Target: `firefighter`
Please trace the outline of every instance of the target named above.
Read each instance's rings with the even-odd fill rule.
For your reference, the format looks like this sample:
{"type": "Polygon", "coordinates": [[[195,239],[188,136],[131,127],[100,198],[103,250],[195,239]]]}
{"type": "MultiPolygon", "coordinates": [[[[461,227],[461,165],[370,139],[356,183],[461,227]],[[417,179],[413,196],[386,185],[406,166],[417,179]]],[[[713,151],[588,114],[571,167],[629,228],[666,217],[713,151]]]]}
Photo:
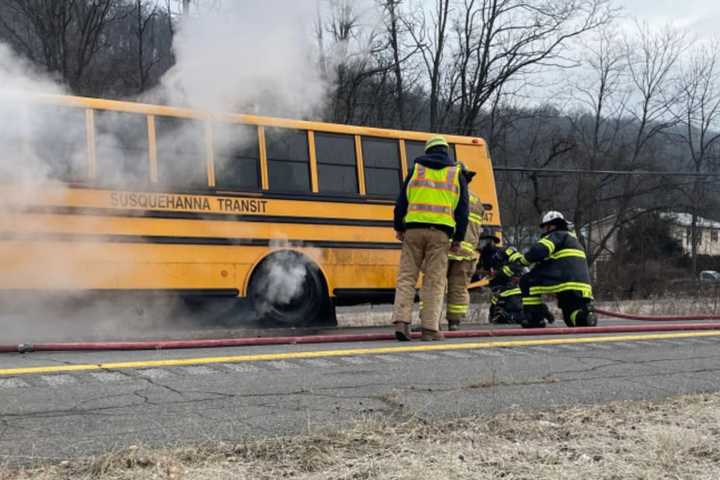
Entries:
{"type": "MultiPolygon", "coordinates": [[[[466,318],[469,308],[470,298],[468,290],[468,286],[475,272],[478,260],[478,250],[482,226],[484,208],[479,198],[469,193],[469,203],[468,226],[465,236],[456,252],[450,252],[447,279],[447,303],[446,316],[448,323],[448,329],[452,331],[458,330],[460,325],[466,318]]],[[[461,163],[461,173],[469,185],[476,173],[469,170],[461,163]]]]}
{"type": "Polygon", "coordinates": [[[397,239],[403,242],[395,295],[392,320],[395,327],[395,336],[400,341],[410,341],[410,326],[416,286],[421,267],[425,267],[420,297],[424,300],[424,307],[421,313],[422,340],[441,340],[443,336],[438,326],[442,307],[448,265],[449,251],[458,252],[466,233],[468,220],[468,195],[467,182],[460,169],[448,155],[449,145],[443,136],[433,136],[425,144],[425,154],[415,159],[413,170],[408,174],[396,202],[394,213],[394,227],[397,239]]]}
{"type": "MultiPolygon", "coordinates": [[[[521,324],[524,318],[521,291],[518,285],[520,278],[529,271],[521,262],[523,256],[515,247],[507,245],[503,247],[499,245],[501,241],[497,232],[489,232],[482,237],[484,243],[481,250],[480,268],[483,273],[489,277],[489,287],[493,293],[489,313],[489,323],[514,323],[521,324]]],[[[554,323],[555,318],[546,305],[543,305],[543,314],[548,323],[554,323]]]]}
{"type": "Polygon", "coordinates": [[[534,264],[530,272],[521,278],[520,284],[524,314],[523,327],[545,327],[543,315],[545,307],[541,295],[555,294],[566,325],[570,327],[581,326],[596,326],[597,320],[593,306],[592,289],[585,251],[563,215],[557,211],[549,211],[542,218],[540,226],[544,231],[539,241],[524,254],[521,260],[527,266],[534,264]]]}
{"type": "Polygon", "coordinates": [[[483,236],[483,244],[480,256],[480,267],[483,273],[489,277],[489,287],[493,293],[489,313],[489,323],[521,323],[523,318],[521,292],[518,283],[520,277],[527,272],[527,268],[521,263],[522,254],[511,246],[500,247],[501,240],[497,231],[488,231],[483,236]]]}

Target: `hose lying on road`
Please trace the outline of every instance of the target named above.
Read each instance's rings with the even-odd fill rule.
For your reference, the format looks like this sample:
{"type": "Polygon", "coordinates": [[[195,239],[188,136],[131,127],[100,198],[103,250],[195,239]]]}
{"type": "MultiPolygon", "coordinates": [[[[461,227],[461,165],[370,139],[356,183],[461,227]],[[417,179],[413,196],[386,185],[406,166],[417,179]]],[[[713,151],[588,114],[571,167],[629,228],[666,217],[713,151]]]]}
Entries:
{"type": "MultiPolygon", "coordinates": [[[[186,340],[119,342],[57,343],[47,343],[0,345],[0,353],[17,353],[59,351],[97,351],[120,350],[151,350],[272,345],[327,343],[360,342],[395,340],[394,333],[386,331],[382,333],[317,335],[300,336],[186,340]]],[[[621,325],[590,327],[566,328],[565,327],[524,329],[518,328],[507,328],[487,330],[464,330],[444,333],[447,338],[466,338],[491,337],[558,335],[592,334],[680,331],[720,330],[720,323],[711,323],[697,323],[662,325],[621,325]]],[[[420,333],[412,333],[413,338],[418,338],[420,333]]]]}
{"type": "Polygon", "coordinates": [[[720,315],[689,315],[667,316],[658,316],[642,315],[613,312],[602,309],[595,308],[595,312],[605,316],[624,319],[643,321],[650,321],[654,322],[659,321],[674,321],[707,320],[720,320],[720,315]]]}

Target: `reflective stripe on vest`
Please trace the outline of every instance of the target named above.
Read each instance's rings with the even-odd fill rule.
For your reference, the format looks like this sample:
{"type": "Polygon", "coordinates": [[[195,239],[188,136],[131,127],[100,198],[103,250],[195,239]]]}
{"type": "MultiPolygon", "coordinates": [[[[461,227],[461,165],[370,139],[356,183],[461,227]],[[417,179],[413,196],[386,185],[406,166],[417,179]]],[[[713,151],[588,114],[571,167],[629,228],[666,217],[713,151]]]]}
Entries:
{"type": "Polygon", "coordinates": [[[406,223],[424,223],[444,225],[454,228],[456,224],[454,217],[454,211],[459,201],[459,169],[454,166],[441,169],[431,169],[416,163],[413,172],[412,176],[407,188],[408,212],[404,219],[406,223]]]}
{"type": "Polygon", "coordinates": [[[456,167],[447,167],[441,170],[428,169],[428,168],[420,164],[416,164],[413,177],[409,186],[428,188],[438,190],[443,190],[458,193],[459,191],[459,183],[455,181],[455,173],[457,169],[456,167]],[[431,172],[445,172],[445,178],[431,174],[428,178],[428,170],[431,172]]]}

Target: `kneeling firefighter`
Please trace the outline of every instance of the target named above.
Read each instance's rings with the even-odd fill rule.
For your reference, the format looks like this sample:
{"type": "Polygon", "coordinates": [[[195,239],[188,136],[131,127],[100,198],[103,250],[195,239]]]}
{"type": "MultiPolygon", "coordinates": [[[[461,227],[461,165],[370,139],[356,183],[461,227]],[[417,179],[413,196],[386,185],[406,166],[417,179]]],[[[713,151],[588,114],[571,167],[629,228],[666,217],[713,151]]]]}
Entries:
{"type": "Polygon", "coordinates": [[[597,325],[597,318],[594,312],[592,290],[585,252],[574,232],[570,231],[568,223],[562,213],[555,211],[549,211],[543,216],[540,226],[544,232],[539,241],[524,254],[521,260],[524,265],[534,264],[530,272],[523,276],[520,281],[524,314],[523,327],[545,327],[544,315],[545,307],[541,296],[545,294],[555,294],[565,322],[569,327],[597,325]]]}
{"type": "Polygon", "coordinates": [[[516,281],[528,270],[519,262],[523,255],[511,246],[500,247],[499,233],[485,230],[482,237],[483,243],[480,254],[480,270],[489,280],[488,286],[493,294],[489,311],[489,323],[521,323],[523,317],[521,293],[516,281]]]}
{"type": "MultiPolygon", "coordinates": [[[[484,244],[481,249],[480,270],[490,280],[488,285],[493,294],[488,317],[489,323],[500,324],[522,324],[524,317],[521,291],[518,285],[520,278],[529,271],[521,262],[523,256],[515,247],[508,245],[500,246],[501,241],[497,229],[484,233],[482,237],[484,244]]],[[[544,304],[543,314],[548,323],[553,323],[555,319],[553,315],[544,304]]]]}

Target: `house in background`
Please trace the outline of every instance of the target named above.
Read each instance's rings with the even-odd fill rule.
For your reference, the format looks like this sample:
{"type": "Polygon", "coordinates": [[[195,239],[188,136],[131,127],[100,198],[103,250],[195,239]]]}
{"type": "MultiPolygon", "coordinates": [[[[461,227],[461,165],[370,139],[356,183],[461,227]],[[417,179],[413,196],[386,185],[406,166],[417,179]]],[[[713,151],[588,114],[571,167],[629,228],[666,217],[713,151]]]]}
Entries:
{"type": "MultiPolygon", "coordinates": [[[[720,222],[701,217],[697,217],[696,227],[698,231],[697,236],[698,241],[697,250],[698,255],[720,256],[720,222]]],[[[671,230],[673,238],[681,242],[683,253],[690,254],[692,247],[692,215],[688,213],[674,212],[670,212],[660,215],[671,222],[671,230]]]]}
{"type": "MultiPolygon", "coordinates": [[[[596,261],[601,263],[609,260],[617,250],[618,235],[619,229],[612,230],[616,222],[616,215],[611,215],[592,223],[590,227],[583,228],[581,232],[585,237],[591,232],[591,244],[594,252],[599,250],[596,261]],[[602,240],[607,237],[604,246],[602,240]]],[[[720,222],[697,216],[698,241],[697,252],[700,255],[720,256],[720,222]]],[[[684,212],[665,212],[660,216],[670,222],[671,236],[680,242],[684,254],[690,255],[692,246],[692,215],[684,212]]]]}

